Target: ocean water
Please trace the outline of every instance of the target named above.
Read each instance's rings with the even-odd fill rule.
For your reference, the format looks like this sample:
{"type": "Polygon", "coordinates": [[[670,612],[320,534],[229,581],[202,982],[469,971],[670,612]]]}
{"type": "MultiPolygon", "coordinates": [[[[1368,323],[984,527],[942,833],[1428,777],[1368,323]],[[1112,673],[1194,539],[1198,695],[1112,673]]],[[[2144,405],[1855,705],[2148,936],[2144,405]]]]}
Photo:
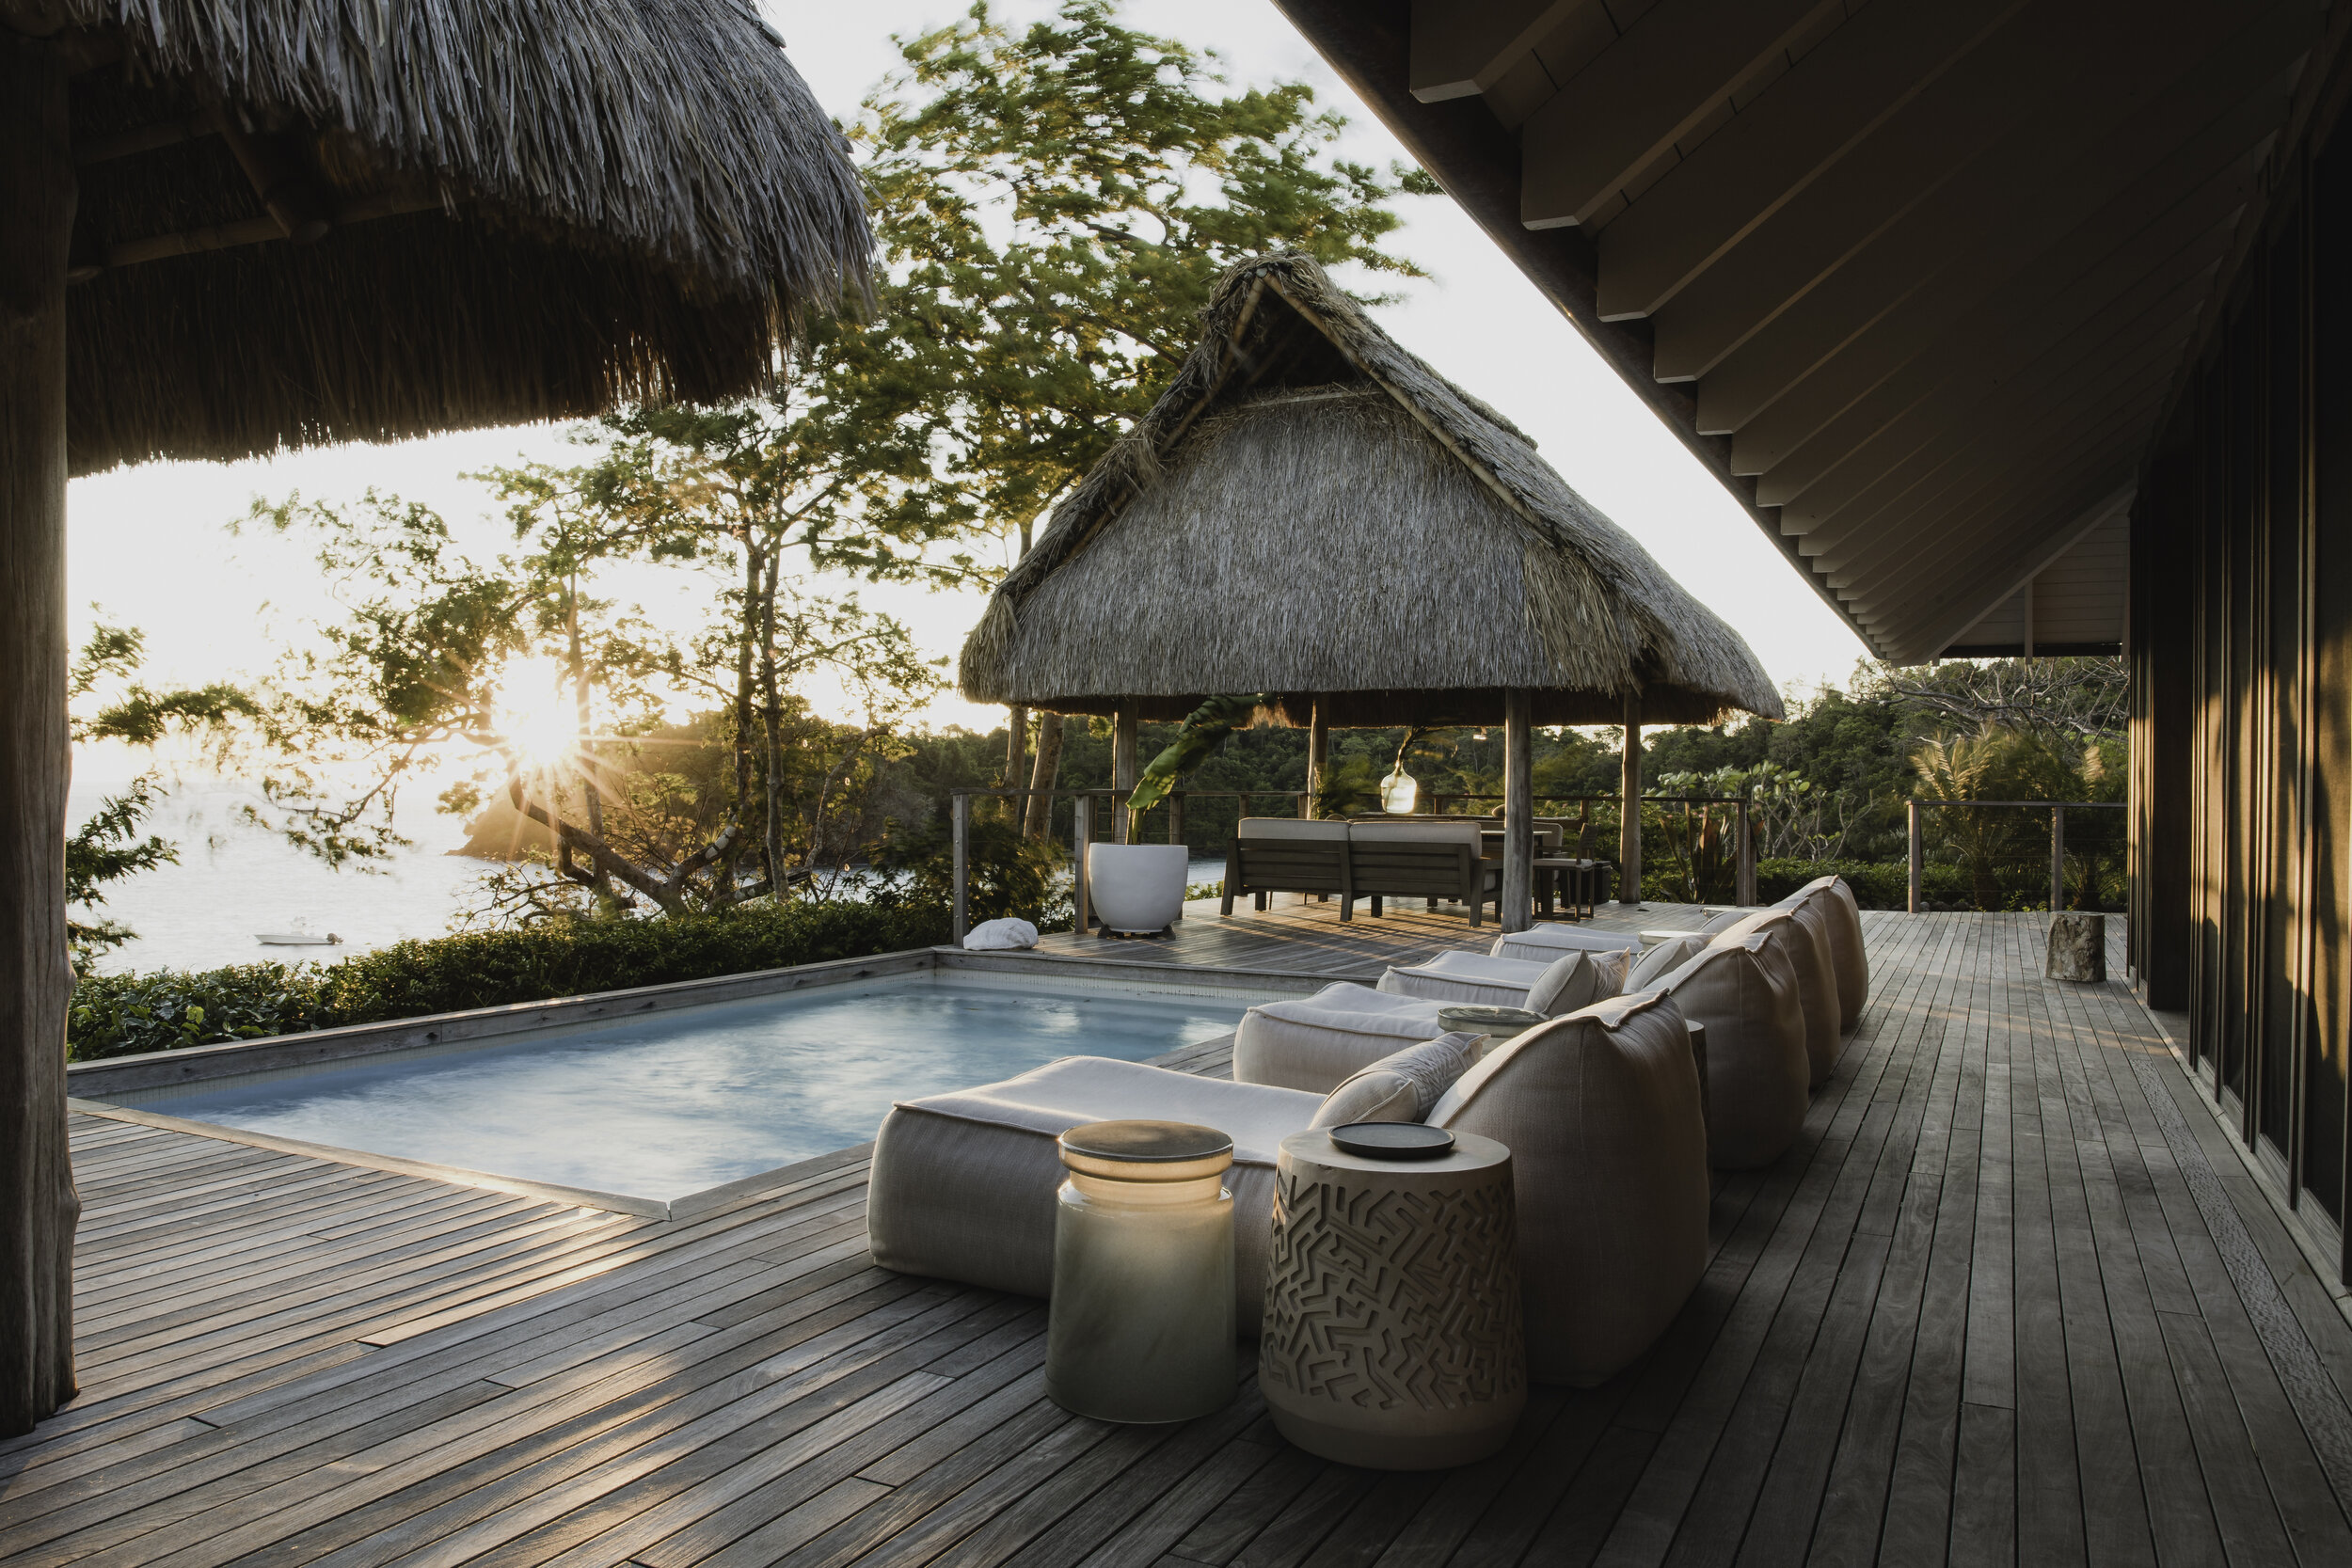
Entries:
{"type": "MultiPolygon", "coordinates": [[[[149,821],[148,830],[178,844],[181,861],[118,883],[101,912],[135,929],[138,938],[112,950],[99,967],[112,973],[167,968],[199,969],[266,960],[329,959],[409,938],[444,935],[456,915],[481,899],[481,881],[494,867],[488,862],[445,853],[465,838],[457,819],[431,815],[401,825],[418,845],[394,856],[380,872],[335,869],[238,819],[238,808],[258,797],[240,785],[206,784],[178,788],[149,821]],[[340,935],[343,944],[327,947],[263,947],[257,936],[303,927],[340,935]]],[[[72,821],[84,821],[106,792],[100,784],[77,784],[68,800],[72,821]]]]}
{"type": "MultiPolygon", "coordinates": [[[[484,902],[483,881],[496,867],[490,863],[447,852],[465,842],[461,822],[428,811],[402,820],[402,830],[417,843],[373,870],[335,869],[238,819],[239,809],[259,796],[246,785],[206,784],[178,787],[150,821],[147,829],[179,844],[181,860],[117,885],[102,912],[133,927],[138,938],[113,950],[99,965],[108,974],[167,968],[202,969],[260,961],[329,960],[403,940],[446,934],[460,915],[484,902]],[[337,946],[264,947],[257,935],[300,928],[343,937],[337,946]]],[[[78,824],[95,809],[107,789],[101,784],[77,784],[70,797],[71,818],[78,824]]],[[[1191,881],[1215,881],[1224,874],[1220,857],[1193,859],[1187,874],[1191,881]]]]}
{"type": "Polygon", "coordinates": [[[529,1180],[663,1201],[871,1139],[893,1101],[999,1081],[1065,1054],[1140,1060],[1232,1031],[1250,997],[1016,985],[926,976],[702,1007],[621,1022],[548,1032],[508,1044],[421,1050],[115,1098],[170,1116],[529,1180]]]}

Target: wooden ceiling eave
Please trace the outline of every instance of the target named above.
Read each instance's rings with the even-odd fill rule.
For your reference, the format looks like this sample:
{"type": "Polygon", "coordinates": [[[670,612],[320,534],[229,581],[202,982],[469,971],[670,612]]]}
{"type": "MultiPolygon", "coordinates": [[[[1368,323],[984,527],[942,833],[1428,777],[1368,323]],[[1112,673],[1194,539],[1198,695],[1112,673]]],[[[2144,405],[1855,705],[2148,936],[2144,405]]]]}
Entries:
{"type": "MultiPolygon", "coordinates": [[[[1949,0],[1851,9],[1797,0],[1653,0],[1622,27],[1605,0],[1276,0],[1368,103],[1683,440],[1873,652],[1926,657],[2010,594],[2030,564],[2114,508],[2233,275],[2284,146],[2332,112],[2316,88],[2352,36],[2352,5],[2321,0],[2028,0],[1988,8],[1949,0]]],[[[2118,569],[2106,545],[2070,571],[2118,569]]]]}

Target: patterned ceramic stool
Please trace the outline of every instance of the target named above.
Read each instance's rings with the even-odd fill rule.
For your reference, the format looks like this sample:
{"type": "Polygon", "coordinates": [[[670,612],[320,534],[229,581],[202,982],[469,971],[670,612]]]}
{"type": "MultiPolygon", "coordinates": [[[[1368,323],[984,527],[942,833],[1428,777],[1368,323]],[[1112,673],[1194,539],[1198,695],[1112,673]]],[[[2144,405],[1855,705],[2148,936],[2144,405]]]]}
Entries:
{"type": "Polygon", "coordinates": [[[1406,1162],[1348,1153],[1320,1129],[1290,1135],[1280,1145],[1259,1384],[1279,1431],[1301,1449],[1338,1462],[1387,1469],[1429,1469],[1466,1464],[1492,1454],[1507,1441],[1524,1406],[1526,1389],[1511,1155],[1499,1141],[1464,1133],[1442,1158],[1406,1162]]]}

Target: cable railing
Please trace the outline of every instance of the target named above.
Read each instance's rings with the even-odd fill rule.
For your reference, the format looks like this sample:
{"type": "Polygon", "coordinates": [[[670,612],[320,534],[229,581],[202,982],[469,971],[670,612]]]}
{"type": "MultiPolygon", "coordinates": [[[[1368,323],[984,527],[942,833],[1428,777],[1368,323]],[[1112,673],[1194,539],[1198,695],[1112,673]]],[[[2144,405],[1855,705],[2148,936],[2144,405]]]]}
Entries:
{"type": "Polygon", "coordinates": [[[2121,911],[2125,907],[2128,873],[2124,818],[2088,815],[2126,811],[2124,801],[2085,801],[1943,800],[1914,798],[1907,802],[1908,908],[1913,913],[1947,908],[1991,911],[2036,909],[2121,911]],[[2047,814],[2046,838],[2040,824],[2014,813],[2047,814]],[[1931,847],[1943,857],[1931,863],[1931,847]]]}

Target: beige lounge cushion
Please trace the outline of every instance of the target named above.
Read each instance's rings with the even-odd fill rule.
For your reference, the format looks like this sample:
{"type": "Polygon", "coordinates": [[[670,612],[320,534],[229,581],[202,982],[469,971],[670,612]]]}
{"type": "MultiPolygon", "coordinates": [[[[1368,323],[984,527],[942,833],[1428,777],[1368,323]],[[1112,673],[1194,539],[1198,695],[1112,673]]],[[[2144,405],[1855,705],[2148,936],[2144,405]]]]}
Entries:
{"type": "Polygon", "coordinates": [[[1782,946],[1766,931],[1756,931],[1730,942],[1711,944],[1663,979],[1661,986],[1688,1019],[1705,1026],[1707,1038],[1708,1161],[1725,1169],[1749,1169],[1775,1162],[1800,1132],[1808,1108],[1810,1069],[1798,981],[1782,946]]]}
{"type": "Polygon", "coordinates": [[[1331,985],[1311,996],[1261,1005],[1247,1011],[1235,1034],[1232,1072],[1234,1080],[1325,1094],[1360,1069],[1408,1045],[1433,1038],[1444,1032],[1437,1017],[1444,1003],[1343,982],[1331,985]]]}
{"type": "Polygon", "coordinates": [[[1538,1026],[1494,1049],[1450,1089],[1427,1117],[1430,1124],[1498,1139],[1513,1151],[1529,1374],[1535,1381],[1587,1386],[1605,1381],[1640,1354],[1674,1318],[1707,1267],[1709,1184],[1699,1079],[1685,1022],[1671,998],[1651,994],[1614,998],[1538,1026]]]}
{"type": "Polygon", "coordinates": [[[1663,941],[1643,951],[1632,964],[1621,989],[1627,992],[1654,989],[1668,975],[1705,950],[1710,939],[1694,932],[1663,941]]]}
{"type": "Polygon", "coordinates": [[[1697,934],[1711,937],[1722,933],[1747,917],[1749,911],[1734,909],[1721,912],[1710,918],[1697,928],[1697,934]]]}
{"type": "Polygon", "coordinates": [[[1336,1088],[1319,1109],[1309,1126],[1322,1128],[1369,1121],[1420,1122],[1447,1090],[1472,1065],[1482,1035],[1457,1031],[1410,1046],[1364,1068],[1336,1088]]]}
{"type": "Polygon", "coordinates": [[[1226,1180],[1235,1201],[1237,1315],[1244,1333],[1254,1333],[1261,1315],[1273,1199],[1273,1169],[1281,1138],[1308,1127],[1324,1101],[1318,1095],[1267,1085],[1245,1085],[1104,1058],[1069,1056],[996,1085],[899,1103],[883,1120],[873,1153],[867,1208],[869,1249],[882,1267],[1033,1296],[1051,1292],[1057,1191],[1064,1177],[1057,1139],[1071,1127],[1101,1119],[1168,1118],[1216,1127],[1234,1139],[1234,1163],[1226,1180]]]}
{"type": "Polygon", "coordinates": [[[1716,944],[1727,945],[1754,932],[1767,932],[1780,944],[1797,979],[1800,1001],[1804,1012],[1810,1084],[1817,1087],[1831,1077],[1840,1050],[1840,1015],[1835,974],[1825,943],[1815,938],[1818,923],[1806,924],[1798,909],[1772,908],[1750,914],[1713,940],[1716,944]]]}
{"type": "Polygon", "coordinates": [[[1343,821],[1324,819],[1242,817],[1235,827],[1235,837],[1252,840],[1286,839],[1345,840],[1350,836],[1348,824],[1343,821]]]}
{"type": "Polygon", "coordinates": [[[1562,925],[1547,924],[1497,937],[1489,951],[1492,957],[1548,962],[1567,950],[1615,951],[1639,950],[1642,944],[1639,936],[1629,932],[1603,932],[1562,925]]]}
{"type": "Polygon", "coordinates": [[[1850,885],[1841,877],[1830,876],[1815,879],[1776,903],[1775,907],[1795,907],[1809,903],[1816,906],[1827,924],[1844,1030],[1851,1032],[1858,1023],[1868,996],[1868,964],[1858,903],[1850,885]]]}
{"type": "Polygon", "coordinates": [[[1414,843],[1466,844],[1476,856],[1484,843],[1480,821],[1474,818],[1463,818],[1455,821],[1368,821],[1350,824],[1350,837],[1358,843],[1414,843]]]}
{"type": "Polygon", "coordinates": [[[1432,1001],[1523,1007],[1553,1017],[1572,1011],[1621,990],[1623,954],[1565,953],[1546,964],[1450,950],[1420,965],[1388,969],[1377,985],[1382,991],[1432,1001]]]}

